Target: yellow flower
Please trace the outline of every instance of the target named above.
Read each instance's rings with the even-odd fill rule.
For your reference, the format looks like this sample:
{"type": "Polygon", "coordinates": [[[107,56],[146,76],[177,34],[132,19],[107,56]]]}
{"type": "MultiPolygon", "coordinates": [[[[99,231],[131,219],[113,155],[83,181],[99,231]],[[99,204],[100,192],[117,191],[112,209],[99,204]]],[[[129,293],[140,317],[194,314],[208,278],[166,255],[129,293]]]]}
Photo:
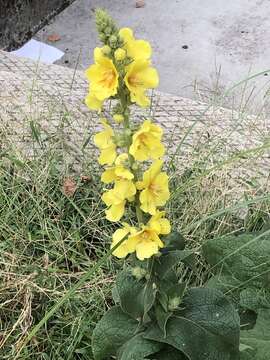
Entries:
{"type": "Polygon", "coordinates": [[[153,230],[158,234],[166,235],[170,233],[171,232],[171,228],[170,223],[168,219],[164,218],[165,212],[166,211],[161,211],[157,210],[155,215],[153,215],[150,219],[148,223],[149,227],[153,230]]]}
{"type": "Polygon", "coordinates": [[[166,201],[168,200],[170,195],[168,187],[168,175],[164,172],[160,172],[163,163],[161,160],[157,160],[151,166],[143,175],[143,180],[136,183],[137,189],[142,190],[139,197],[141,205],[141,209],[145,212],[155,216],[157,209],[157,207],[165,205],[166,201]]]}
{"type": "Polygon", "coordinates": [[[113,188],[102,195],[102,199],[109,208],[105,211],[106,215],[106,219],[112,222],[116,222],[120,220],[122,217],[124,213],[126,201],[121,195],[122,194],[117,194],[114,190],[113,188]]]}
{"type": "Polygon", "coordinates": [[[136,193],[136,187],[131,180],[121,179],[117,181],[116,180],[114,188],[108,191],[103,194],[102,199],[109,208],[105,211],[107,220],[115,222],[120,220],[124,214],[125,206],[127,200],[131,201],[136,193]]]}
{"type": "Polygon", "coordinates": [[[128,237],[127,244],[130,253],[136,251],[136,255],[139,260],[143,260],[149,258],[153,255],[158,253],[159,249],[164,247],[163,243],[160,239],[157,233],[149,226],[143,226],[142,230],[139,231],[134,234],[132,234],[128,237]]]}
{"type": "Polygon", "coordinates": [[[146,89],[157,88],[159,81],[159,77],[157,72],[154,68],[150,66],[151,64],[149,60],[138,59],[134,61],[126,67],[125,83],[130,92],[130,97],[132,102],[136,102],[140,107],[146,107],[150,105],[150,99],[145,95],[146,89]]]}
{"type": "Polygon", "coordinates": [[[119,30],[119,35],[124,42],[124,47],[127,52],[127,55],[131,58],[135,60],[140,59],[148,59],[151,57],[152,51],[150,44],[146,41],[142,40],[136,40],[133,35],[133,31],[129,28],[123,28],[119,30]]]}
{"type": "Polygon", "coordinates": [[[117,155],[116,150],[116,146],[113,141],[113,139],[114,133],[112,128],[107,124],[106,119],[102,119],[102,123],[104,127],[104,130],[98,133],[94,136],[94,142],[101,152],[98,160],[101,165],[108,164],[108,165],[112,165],[117,155]]]}
{"type": "Polygon", "coordinates": [[[88,107],[95,110],[100,109],[104,100],[116,94],[118,86],[118,74],[112,60],[105,56],[101,48],[95,48],[94,52],[94,56],[95,64],[91,65],[86,71],[86,76],[90,83],[89,95],[86,98],[86,103],[88,107]]]}
{"type": "MultiPolygon", "coordinates": [[[[114,247],[128,235],[131,233],[132,234],[136,233],[136,228],[132,227],[129,225],[125,223],[123,223],[124,227],[120,229],[117,229],[114,233],[112,239],[111,249],[114,247]]],[[[128,238],[120,244],[116,250],[113,251],[113,255],[119,258],[123,258],[127,256],[128,254],[132,252],[132,248],[129,245],[128,238]]]]}
{"type": "Polygon", "coordinates": [[[156,159],[164,155],[164,145],[160,142],[162,137],[163,132],[161,128],[153,123],[149,120],[145,120],[140,128],[133,136],[133,141],[130,147],[129,152],[136,160],[142,161],[147,160],[151,158],[156,159]]]}
{"type": "Polygon", "coordinates": [[[101,181],[108,184],[109,183],[118,181],[123,180],[132,180],[134,177],[133,173],[129,170],[124,167],[124,162],[128,160],[128,154],[124,153],[118,156],[115,161],[115,166],[113,167],[107,168],[103,173],[101,177],[101,181]]]}

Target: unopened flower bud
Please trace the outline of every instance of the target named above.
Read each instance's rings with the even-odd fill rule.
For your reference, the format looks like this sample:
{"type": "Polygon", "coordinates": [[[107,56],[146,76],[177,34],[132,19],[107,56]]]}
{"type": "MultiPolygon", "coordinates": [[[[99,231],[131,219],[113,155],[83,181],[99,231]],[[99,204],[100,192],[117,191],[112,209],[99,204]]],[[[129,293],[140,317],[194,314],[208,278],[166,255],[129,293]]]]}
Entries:
{"type": "Polygon", "coordinates": [[[169,299],[168,309],[171,311],[172,311],[176,310],[179,306],[181,302],[181,298],[179,297],[176,297],[169,299]]]}
{"type": "Polygon", "coordinates": [[[111,27],[107,27],[104,29],[104,33],[109,36],[110,34],[111,36],[112,31],[111,27]]]}
{"type": "Polygon", "coordinates": [[[104,45],[101,50],[103,51],[101,52],[105,55],[109,55],[111,53],[111,49],[108,45],[104,45]]]}
{"type": "Polygon", "coordinates": [[[149,280],[150,278],[150,274],[146,274],[145,277],[146,280],[149,280]]]}
{"type": "Polygon", "coordinates": [[[125,135],[128,136],[129,136],[133,133],[132,132],[130,129],[126,129],[125,131],[125,135]]]}
{"type": "Polygon", "coordinates": [[[123,122],[124,118],[125,117],[121,114],[115,114],[114,116],[113,114],[113,119],[118,123],[119,123],[123,122]]]}
{"type": "Polygon", "coordinates": [[[101,33],[100,35],[99,33],[99,37],[102,43],[103,42],[104,43],[105,42],[107,38],[105,34],[101,33]]]}
{"type": "Polygon", "coordinates": [[[115,51],[114,56],[117,61],[121,61],[125,59],[126,55],[126,51],[124,50],[125,49],[119,48],[115,51]]]}
{"type": "Polygon", "coordinates": [[[132,170],[136,171],[136,169],[137,171],[139,167],[138,166],[135,162],[132,166],[132,170]]]}
{"type": "Polygon", "coordinates": [[[113,35],[111,35],[109,39],[110,46],[113,48],[115,48],[115,47],[117,43],[117,39],[118,41],[117,36],[113,35]]]}
{"type": "Polygon", "coordinates": [[[132,274],[136,279],[140,280],[145,277],[146,273],[146,270],[140,267],[134,267],[136,268],[132,268],[132,274]]]}

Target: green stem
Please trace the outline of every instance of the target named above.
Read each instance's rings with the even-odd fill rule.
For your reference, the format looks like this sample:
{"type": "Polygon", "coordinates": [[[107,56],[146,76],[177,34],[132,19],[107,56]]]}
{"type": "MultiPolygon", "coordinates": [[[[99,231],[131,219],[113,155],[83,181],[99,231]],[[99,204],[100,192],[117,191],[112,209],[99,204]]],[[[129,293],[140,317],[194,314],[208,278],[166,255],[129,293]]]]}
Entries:
{"type": "MultiPolygon", "coordinates": [[[[120,95],[120,100],[121,106],[123,110],[124,122],[124,129],[127,130],[131,130],[130,127],[130,120],[128,114],[128,101],[124,93],[121,97],[120,95]]],[[[135,163],[133,156],[129,154],[129,149],[132,142],[132,134],[130,134],[128,138],[127,145],[127,150],[129,162],[130,169],[131,169],[134,175],[134,180],[137,181],[138,179],[138,174],[136,170],[134,170],[133,166],[135,163]]],[[[135,201],[135,209],[138,222],[140,224],[144,223],[144,215],[141,209],[140,208],[140,202],[138,194],[136,194],[135,201]]]]}

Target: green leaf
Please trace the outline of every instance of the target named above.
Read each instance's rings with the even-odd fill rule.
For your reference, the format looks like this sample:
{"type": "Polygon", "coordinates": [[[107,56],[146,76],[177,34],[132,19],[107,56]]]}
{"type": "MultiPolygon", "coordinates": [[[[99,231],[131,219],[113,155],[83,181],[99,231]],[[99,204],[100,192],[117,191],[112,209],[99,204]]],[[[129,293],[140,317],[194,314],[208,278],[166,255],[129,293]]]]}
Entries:
{"type": "Polygon", "coordinates": [[[228,236],[211,240],[210,240],[203,245],[203,253],[208,263],[212,265],[214,271],[225,275],[229,275],[241,282],[243,286],[249,287],[254,286],[259,287],[264,286],[268,288],[270,287],[269,275],[270,273],[270,234],[266,235],[255,233],[248,233],[237,236],[228,236]]]}
{"type": "Polygon", "coordinates": [[[119,273],[116,280],[116,284],[120,302],[120,305],[123,311],[131,316],[135,319],[143,318],[148,312],[152,307],[154,303],[156,295],[156,288],[152,282],[143,280],[137,280],[131,273],[130,269],[125,269],[119,273]]]}
{"type": "Polygon", "coordinates": [[[165,338],[166,336],[166,326],[168,319],[172,316],[172,312],[165,311],[164,309],[161,305],[157,304],[157,305],[155,308],[155,313],[158,325],[163,332],[164,336],[165,338]]]}
{"type": "Polygon", "coordinates": [[[193,256],[193,251],[187,250],[175,250],[161,256],[155,260],[154,267],[154,272],[162,279],[164,279],[172,268],[180,262],[188,258],[193,256]]]}
{"type": "Polygon", "coordinates": [[[162,348],[162,344],[161,343],[145,339],[142,334],[137,334],[137,335],[133,337],[129,340],[120,348],[117,359],[122,360],[141,360],[148,356],[153,354],[157,352],[162,348]]]}
{"type": "MultiPolygon", "coordinates": [[[[241,331],[241,343],[246,345],[252,348],[254,352],[254,356],[253,359],[260,360],[265,360],[269,359],[270,349],[270,310],[268,309],[258,310],[258,315],[256,323],[253,329],[249,330],[245,330],[241,331]]],[[[245,351],[242,352],[245,354],[245,351]]]]}
{"type": "Polygon", "coordinates": [[[153,327],[146,331],[146,338],[156,341],[166,343],[183,352],[189,360],[239,360],[239,339],[240,321],[237,312],[225,296],[220,292],[215,290],[202,288],[196,288],[189,291],[183,302],[184,309],[178,312],[167,321],[167,335],[164,339],[164,333],[157,327],[153,327]]]}
{"type": "Polygon", "coordinates": [[[156,354],[154,355],[153,360],[185,360],[187,359],[182,352],[179,351],[167,345],[166,347],[156,354]]]}
{"type": "Polygon", "coordinates": [[[122,312],[121,308],[117,306],[110,309],[102,318],[98,323],[95,328],[93,332],[92,341],[92,349],[95,360],[101,360],[106,359],[111,356],[116,354],[117,350],[127,341],[132,337],[133,337],[138,327],[138,322],[133,319],[126,314],[122,312]]]}
{"type": "Polygon", "coordinates": [[[186,241],[184,237],[178,232],[174,231],[175,232],[172,232],[168,235],[162,238],[165,244],[165,253],[166,251],[177,250],[184,250],[186,241]]]}
{"type": "Polygon", "coordinates": [[[252,310],[256,312],[260,309],[266,308],[270,309],[270,294],[263,289],[249,288],[248,288],[241,291],[240,296],[240,305],[242,308],[252,310]]]}
{"type": "Polygon", "coordinates": [[[114,285],[112,289],[112,297],[115,304],[119,304],[120,302],[120,300],[118,292],[116,285],[114,285]]]}
{"type": "Polygon", "coordinates": [[[213,276],[208,280],[208,281],[206,285],[208,288],[215,289],[220,291],[228,297],[236,307],[238,307],[240,295],[241,287],[241,282],[230,275],[226,275],[218,274],[213,276]]]}

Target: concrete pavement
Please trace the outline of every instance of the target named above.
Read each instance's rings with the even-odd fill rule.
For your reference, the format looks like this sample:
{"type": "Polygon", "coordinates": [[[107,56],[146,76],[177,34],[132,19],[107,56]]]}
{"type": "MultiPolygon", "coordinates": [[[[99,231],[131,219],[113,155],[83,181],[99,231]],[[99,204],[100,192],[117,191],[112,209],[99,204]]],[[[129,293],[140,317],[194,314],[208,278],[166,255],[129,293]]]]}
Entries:
{"type": "Polygon", "coordinates": [[[270,0],[262,0],[145,0],[145,6],[141,8],[135,8],[135,0],[77,0],[59,15],[47,26],[34,37],[47,43],[47,36],[53,33],[60,34],[61,40],[53,44],[67,54],[58,62],[69,67],[85,68],[92,63],[92,50],[98,44],[94,21],[94,11],[96,7],[102,7],[108,10],[121,27],[128,26],[134,29],[137,37],[149,40],[152,44],[154,51],[153,60],[160,73],[160,90],[181,96],[194,97],[194,89],[198,97],[198,89],[202,89],[209,95],[213,91],[222,91],[229,86],[246,77],[249,73],[264,72],[257,80],[250,83],[250,87],[255,86],[254,94],[264,101],[270,77],[270,49],[269,45],[270,33],[270,0]]]}

